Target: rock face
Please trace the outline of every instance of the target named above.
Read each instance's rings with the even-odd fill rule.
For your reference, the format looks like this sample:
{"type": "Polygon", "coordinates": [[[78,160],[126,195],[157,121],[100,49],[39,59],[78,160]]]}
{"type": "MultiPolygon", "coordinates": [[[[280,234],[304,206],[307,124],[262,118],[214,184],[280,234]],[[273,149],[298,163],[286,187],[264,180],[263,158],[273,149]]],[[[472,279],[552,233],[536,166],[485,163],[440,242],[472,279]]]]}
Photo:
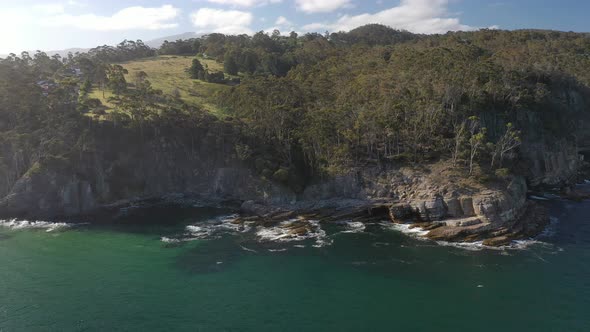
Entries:
{"type": "MultiPolygon", "coordinates": [[[[460,181],[463,177],[450,171],[443,165],[434,165],[426,169],[399,169],[386,171],[369,169],[336,178],[310,186],[298,197],[288,189],[259,178],[245,167],[221,167],[213,169],[192,169],[192,175],[181,178],[190,172],[182,163],[165,173],[161,164],[147,170],[138,169],[137,174],[126,174],[126,178],[121,180],[116,167],[93,167],[91,172],[67,174],[48,170],[40,170],[24,176],[15,184],[10,193],[0,201],[0,212],[11,217],[46,218],[74,216],[96,212],[101,209],[117,209],[145,197],[170,197],[170,193],[197,193],[211,204],[217,200],[232,200],[242,201],[241,212],[258,220],[260,225],[270,225],[299,216],[327,221],[351,220],[363,222],[390,219],[394,222],[415,222],[417,226],[430,231],[429,237],[435,240],[458,241],[497,238],[489,243],[504,243],[500,236],[522,233],[519,229],[514,230],[514,226],[528,207],[526,198],[527,186],[523,177],[515,177],[492,186],[473,183],[465,184],[460,181]],[[122,193],[132,199],[123,201],[116,199],[122,193]],[[503,229],[508,229],[505,235],[497,232],[503,229]]],[[[133,204],[140,207],[146,204],[133,204]]]]}
{"type": "Polygon", "coordinates": [[[225,167],[209,170],[196,170],[194,175],[183,178],[189,170],[173,168],[158,173],[157,168],[145,171],[138,169],[136,174],[126,174],[123,180],[117,169],[112,167],[94,167],[82,174],[42,170],[24,176],[16,182],[9,194],[0,200],[0,217],[45,218],[60,218],[94,213],[97,209],[122,201],[132,201],[142,198],[162,197],[171,193],[196,193],[210,201],[245,200],[255,200],[268,204],[284,204],[294,201],[296,197],[293,192],[281,186],[259,178],[245,167],[225,167]]]}
{"type": "MultiPolygon", "coordinates": [[[[0,217],[57,218],[91,214],[103,209],[111,210],[142,199],[160,197],[176,193],[197,194],[209,202],[233,200],[243,203],[241,209],[244,214],[260,218],[263,224],[300,215],[304,215],[327,221],[352,220],[364,222],[390,219],[395,222],[417,222],[432,233],[431,238],[459,241],[480,239],[484,236],[494,238],[507,235],[495,233],[506,227],[514,235],[514,222],[520,219],[528,207],[526,199],[527,186],[524,176],[482,184],[465,177],[463,173],[443,163],[399,168],[368,167],[354,170],[347,174],[326,179],[308,185],[298,194],[279,184],[266,179],[233,157],[231,149],[222,143],[212,148],[203,143],[198,149],[184,142],[167,137],[126,145],[120,149],[112,149],[117,142],[105,142],[94,151],[87,152],[69,166],[56,163],[32,168],[9,188],[0,188],[8,194],[0,199],[0,217]]],[[[534,181],[546,183],[562,181],[579,167],[564,142],[563,148],[541,152],[542,147],[525,150],[532,160],[545,160],[529,170],[534,181]]]]}
{"type": "Polygon", "coordinates": [[[560,141],[549,147],[543,144],[530,144],[523,153],[528,160],[527,167],[528,177],[532,185],[537,186],[543,185],[550,186],[558,186],[569,183],[575,178],[583,160],[574,146],[564,141],[560,141]]]}
{"type": "Polygon", "coordinates": [[[81,179],[74,175],[70,177],[51,172],[49,173],[39,173],[23,177],[17,182],[9,195],[0,200],[3,215],[16,216],[26,215],[26,211],[32,211],[30,215],[39,216],[62,216],[78,214],[96,209],[98,206],[94,190],[89,182],[81,179]]]}

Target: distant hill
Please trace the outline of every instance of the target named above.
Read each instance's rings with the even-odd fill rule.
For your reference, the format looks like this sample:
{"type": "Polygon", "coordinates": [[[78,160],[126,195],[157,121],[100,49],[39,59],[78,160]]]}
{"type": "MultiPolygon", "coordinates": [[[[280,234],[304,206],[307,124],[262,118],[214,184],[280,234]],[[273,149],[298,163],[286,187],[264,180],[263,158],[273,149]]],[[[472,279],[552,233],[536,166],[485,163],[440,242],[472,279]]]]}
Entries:
{"type": "MultiPolygon", "coordinates": [[[[185,33],[163,37],[147,41],[144,41],[145,44],[153,48],[158,48],[166,41],[175,41],[180,39],[184,39],[197,38],[203,35],[192,32],[185,32],[185,33]]],[[[44,51],[50,56],[58,54],[62,57],[67,57],[68,53],[72,53],[81,52],[79,53],[87,52],[91,48],[70,48],[68,49],[60,50],[44,51]]],[[[6,58],[9,54],[0,54],[0,58],[6,58]]],[[[37,51],[29,51],[29,53],[33,54],[37,51]]]]}
{"type": "Polygon", "coordinates": [[[144,41],[145,44],[153,48],[159,48],[166,40],[172,42],[170,41],[175,41],[180,39],[182,40],[201,37],[199,36],[202,36],[202,34],[198,34],[194,32],[186,32],[181,34],[168,36],[160,38],[147,41],[144,41]]]}
{"type": "Polygon", "coordinates": [[[68,48],[70,49],[59,50],[49,51],[45,52],[50,56],[57,54],[61,56],[62,57],[67,57],[68,53],[70,53],[74,54],[78,52],[81,53],[87,52],[89,49],[90,48],[68,48]]]}

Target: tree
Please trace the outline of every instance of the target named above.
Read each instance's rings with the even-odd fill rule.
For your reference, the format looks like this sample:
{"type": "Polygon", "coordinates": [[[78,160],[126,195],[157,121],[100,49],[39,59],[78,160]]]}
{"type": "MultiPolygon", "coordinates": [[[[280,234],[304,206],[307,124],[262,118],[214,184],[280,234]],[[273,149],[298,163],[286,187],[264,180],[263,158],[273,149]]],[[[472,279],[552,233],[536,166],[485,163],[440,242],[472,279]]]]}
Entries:
{"type": "Polygon", "coordinates": [[[107,84],[114,94],[119,95],[127,90],[127,84],[125,76],[129,72],[125,68],[120,65],[111,65],[107,72],[108,78],[108,82],[107,84]]]}
{"type": "Polygon", "coordinates": [[[227,51],[224,57],[224,71],[230,75],[237,75],[238,73],[239,68],[236,59],[236,53],[232,51],[227,51]]]}
{"type": "Polygon", "coordinates": [[[80,91],[82,95],[87,95],[91,92],[92,86],[92,85],[89,79],[86,79],[82,84],[80,87],[80,91]]]}
{"type": "Polygon", "coordinates": [[[135,83],[136,87],[140,86],[148,77],[147,73],[146,73],[143,71],[139,71],[134,74],[135,83]]]}
{"type": "Polygon", "coordinates": [[[196,79],[203,80],[206,75],[206,71],[202,64],[201,63],[197,58],[194,58],[191,66],[189,69],[189,73],[191,78],[196,79]]]}
{"type": "Polygon", "coordinates": [[[486,133],[486,128],[482,128],[478,117],[473,116],[469,118],[468,125],[470,137],[469,140],[469,175],[473,175],[474,162],[481,149],[485,145],[486,133]]]}
{"type": "Polygon", "coordinates": [[[454,124],[454,144],[452,152],[452,161],[454,167],[457,163],[461,154],[462,148],[464,144],[466,131],[466,123],[467,122],[463,121],[459,124],[454,124]]]}
{"type": "Polygon", "coordinates": [[[246,49],[241,55],[240,64],[239,62],[240,71],[250,74],[254,73],[256,70],[259,62],[257,54],[252,50],[246,49]]]}
{"type": "Polygon", "coordinates": [[[513,123],[508,123],[506,126],[506,131],[495,145],[492,154],[491,168],[493,169],[496,165],[495,165],[499,158],[498,168],[501,168],[506,154],[515,149],[521,145],[520,131],[514,129],[513,123]]]}

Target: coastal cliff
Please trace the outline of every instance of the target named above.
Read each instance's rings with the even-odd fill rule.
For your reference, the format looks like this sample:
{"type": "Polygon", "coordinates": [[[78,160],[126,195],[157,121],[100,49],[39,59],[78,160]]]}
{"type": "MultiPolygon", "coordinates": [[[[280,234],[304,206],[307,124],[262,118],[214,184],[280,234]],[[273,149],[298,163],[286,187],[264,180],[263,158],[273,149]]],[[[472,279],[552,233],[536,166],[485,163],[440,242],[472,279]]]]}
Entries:
{"type": "MultiPolygon", "coordinates": [[[[372,24],[350,34],[296,36],[246,37],[240,42],[228,36],[198,38],[198,50],[175,64],[174,76],[180,80],[173,91],[157,90],[162,83],[161,67],[172,66],[171,59],[142,44],[125,42],[114,48],[100,47],[61,62],[42,53],[0,59],[0,217],[114,221],[128,208],[162,204],[207,206],[231,203],[243,216],[234,221],[268,224],[299,217],[302,223],[348,219],[369,222],[382,219],[422,229],[432,239],[450,241],[485,241],[496,244],[537,233],[548,220],[539,206],[527,199],[528,191],[548,187],[566,190],[575,183],[590,157],[590,80],[587,54],[590,44],[586,35],[545,31],[483,31],[432,36],[412,35],[372,24]],[[208,65],[218,68],[227,60],[232,64],[230,79],[222,72],[209,72],[208,65]],[[136,65],[149,56],[147,71],[137,71],[136,65]]],[[[301,233],[307,228],[298,223],[294,227],[301,233]]]]}
{"type": "Polygon", "coordinates": [[[283,181],[277,176],[283,169],[276,163],[257,159],[253,163],[239,157],[237,140],[219,138],[234,135],[232,125],[225,122],[213,121],[206,127],[183,129],[159,124],[148,129],[153,134],[135,133],[107,122],[92,128],[92,147],[66,159],[55,157],[38,159],[11,185],[2,189],[6,194],[0,201],[0,214],[7,218],[64,218],[70,220],[94,220],[99,216],[107,219],[118,215],[120,210],[143,201],[165,201],[171,204],[205,204],[214,205],[230,201],[242,206],[243,215],[278,222],[281,218],[303,216],[308,219],[333,220],[337,218],[363,220],[388,219],[397,223],[409,223],[428,231],[427,237],[435,240],[456,241],[485,241],[489,244],[501,245],[513,239],[531,236],[540,231],[548,221],[541,209],[527,199],[527,191],[532,187],[546,186],[567,187],[575,181],[580,170],[586,164],[580,144],[586,141],[585,103],[578,98],[566,98],[569,102],[558,103],[569,116],[582,119],[580,129],[561,139],[540,138],[541,132],[535,128],[541,121],[536,113],[529,111],[520,123],[526,131],[519,158],[515,161],[516,174],[499,176],[468,176],[465,167],[455,167],[448,161],[432,162],[356,167],[338,175],[283,181]]]}

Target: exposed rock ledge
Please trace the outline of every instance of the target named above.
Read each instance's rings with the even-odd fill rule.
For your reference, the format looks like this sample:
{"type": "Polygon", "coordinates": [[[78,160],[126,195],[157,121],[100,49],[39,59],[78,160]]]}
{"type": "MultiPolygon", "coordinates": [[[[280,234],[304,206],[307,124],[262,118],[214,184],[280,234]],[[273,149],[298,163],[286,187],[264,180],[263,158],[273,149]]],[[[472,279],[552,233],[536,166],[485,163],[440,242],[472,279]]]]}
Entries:
{"type": "MultiPolygon", "coordinates": [[[[526,198],[527,186],[523,177],[515,177],[506,182],[506,186],[499,184],[495,187],[470,187],[450,179],[438,186],[433,184],[433,175],[421,173],[415,173],[403,183],[389,178],[390,183],[395,185],[396,191],[404,193],[402,197],[335,200],[306,201],[292,206],[273,206],[249,200],[242,205],[241,210],[244,216],[235,223],[254,221],[262,225],[273,225],[282,220],[297,217],[301,220],[318,220],[322,222],[332,222],[346,220],[369,222],[388,220],[394,223],[408,223],[427,231],[426,237],[436,241],[461,242],[470,242],[483,241],[484,245],[493,246],[504,246],[515,240],[529,238],[541,232],[548,223],[549,219],[544,208],[526,198]]],[[[369,184],[365,183],[364,189],[379,187],[375,183],[369,184]]],[[[436,173],[435,179],[442,173],[436,173]]]]}
{"type": "MultiPolygon", "coordinates": [[[[241,210],[243,216],[235,221],[271,225],[292,219],[332,222],[347,220],[366,222],[390,220],[396,223],[410,223],[430,232],[425,236],[434,240],[455,241],[484,241],[490,245],[502,245],[514,239],[529,237],[539,232],[549,220],[541,208],[526,200],[527,186],[524,178],[498,179],[490,183],[482,184],[466,177],[459,171],[442,163],[420,167],[385,170],[373,168],[358,170],[347,175],[333,178],[307,187],[304,193],[297,195],[287,189],[259,179],[247,171],[226,169],[213,170],[213,176],[194,177],[194,184],[178,187],[161,185],[168,192],[180,192],[184,194],[160,194],[160,189],[138,193],[137,197],[122,201],[108,201],[108,192],[100,182],[80,179],[75,175],[63,174],[39,174],[21,179],[8,196],[0,200],[0,214],[15,217],[20,215],[31,218],[49,218],[61,216],[76,220],[82,215],[84,220],[113,220],[154,205],[207,206],[226,206],[241,210]]],[[[297,224],[296,232],[306,231],[304,225],[297,224]]]]}

